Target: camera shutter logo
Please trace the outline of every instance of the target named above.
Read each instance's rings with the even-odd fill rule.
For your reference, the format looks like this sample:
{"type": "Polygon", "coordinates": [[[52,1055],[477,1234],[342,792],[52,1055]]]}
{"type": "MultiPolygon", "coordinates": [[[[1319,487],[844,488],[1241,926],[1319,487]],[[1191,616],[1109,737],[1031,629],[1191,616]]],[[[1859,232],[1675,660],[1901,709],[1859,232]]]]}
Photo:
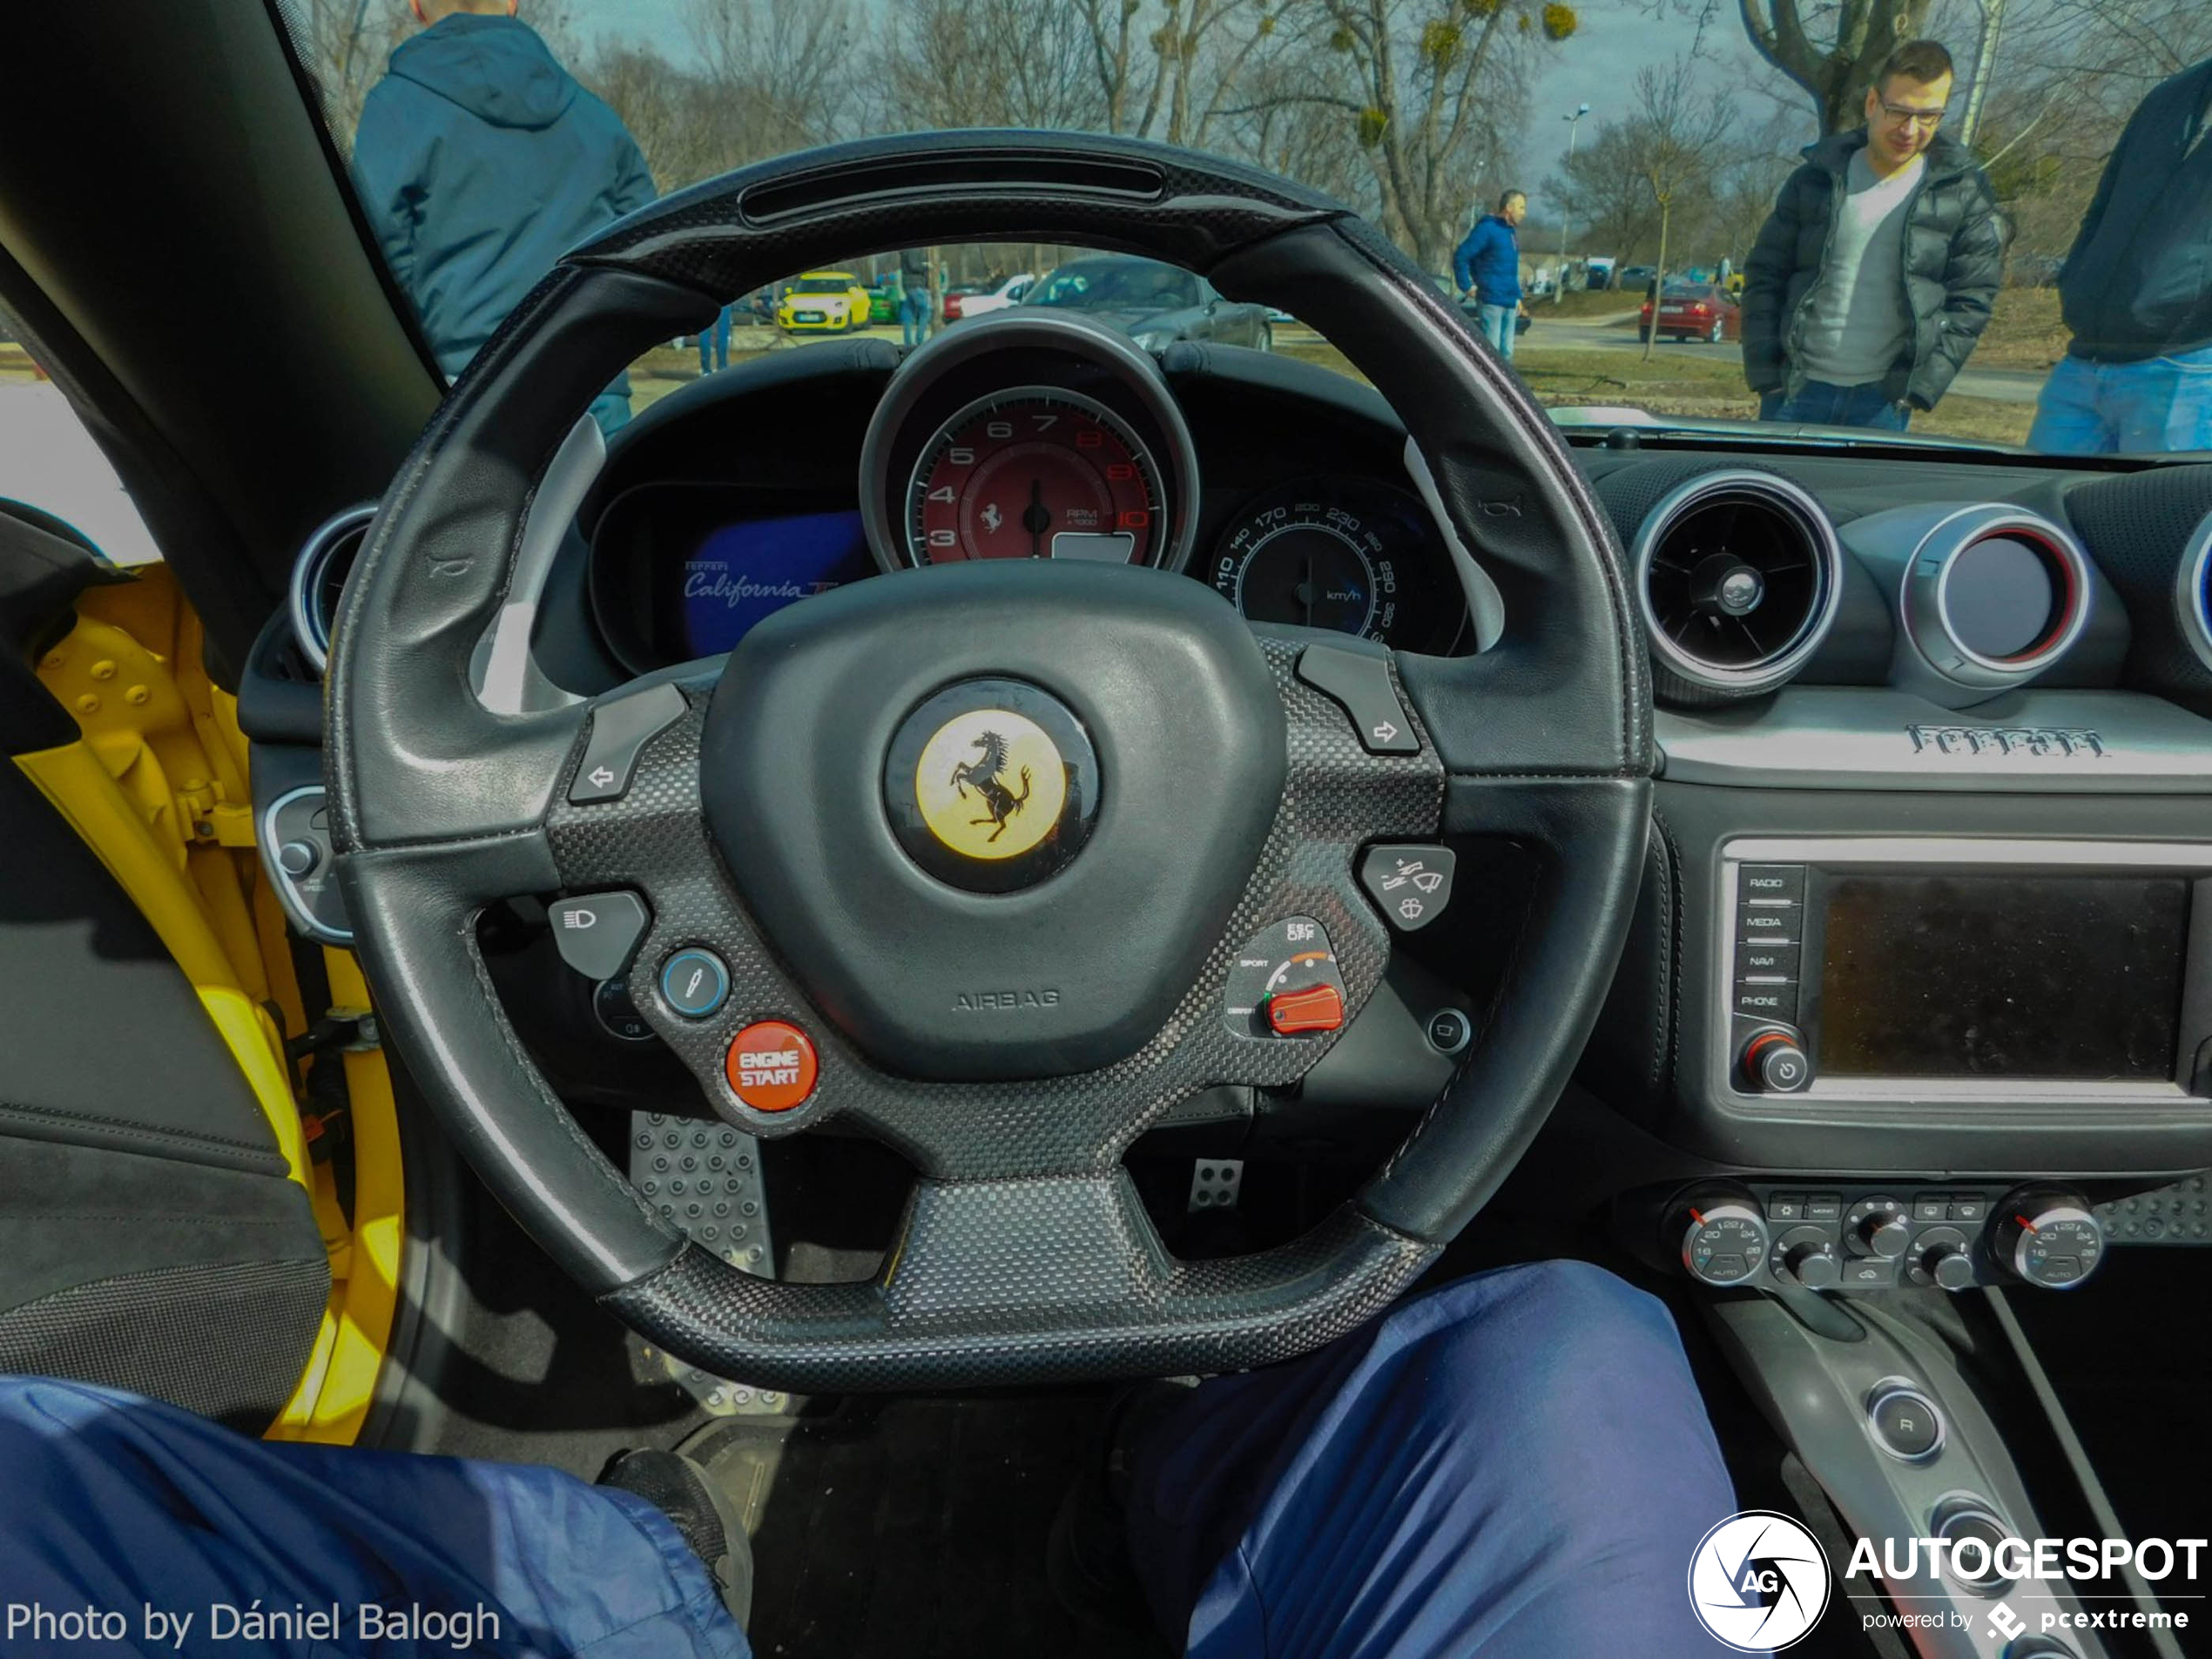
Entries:
{"type": "Polygon", "coordinates": [[[1797,1521],[1771,1511],[1748,1511],[1733,1515],[1708,1531],[1693,1553],[1687,1582],[1692,1608],[1707,1630],[1725,1646],[1746,1652],[1772,1652],[1796,1643],[1812,1629],[1827,1607],[1831,1583],[1827,1560],[1817,1539],[1797,1521]]]}

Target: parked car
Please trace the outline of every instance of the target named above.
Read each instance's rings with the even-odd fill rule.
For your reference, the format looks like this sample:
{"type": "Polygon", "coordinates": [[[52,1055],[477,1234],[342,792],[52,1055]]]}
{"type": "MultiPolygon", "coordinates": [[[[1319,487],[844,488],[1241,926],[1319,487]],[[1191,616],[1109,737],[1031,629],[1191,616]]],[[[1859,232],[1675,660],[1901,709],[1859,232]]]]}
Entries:
{"type": "Polygon", "coordinates": [[[1158,350],[1177,341],[1198,340],[1271,350],[1272,337],[1264,307],[1224,299],[1202,276],[1163,262],[1128,256],[1091,256],[1065,263],[1039,280],[1022,303],[1026,306],[1082,313],[1124,331],[1144,350],[1158,350]]]}
{"type": "Polygon", "coordinates": [[[869,308],[868,320],[871,324],[889,324],[896,321],[900,296],[893,282],[887,280],[868,286],[869,308]]]}
{"type": "Polygon", "coordinates": [[[947,320],[974,316],[1008,307],[1022,300],[1036,282],[1035,273],[1022,273],[1003,279],[996,285],[954,290],[959,296],[959,308],[954,309],[953,297],[948,295],[947,304],[947,320]]]}
{"type": "MultiPolygon", "coordinates": [[[[1676,341],[1702,340],[1714,344],[1740,338],[1741,312],[1737,298],[1717,283],[1667,282],[1659,300],[1658,334],[1676,341]]],[[[1638,327],[1648,329],[1651,324],[1653,302],[1647,300],[1641,309],[1638,327]]]]}
{"type": "Polygon", "coordinates": [[[788,332],[845,333],[866,326],[871,317],[872,301],[867,289],[853,273],[832,270],[804,273],[786,286],[777,310],[777,326],[788,332]]]}
{"type": "Polygon", "coordinates": [[[1629,292],[1648,292],[1657,273],[1656,267],[1649,265],[1635,265],[1621,269],[1618,273],[1615,285],[1619,289],[1629,292]]]}

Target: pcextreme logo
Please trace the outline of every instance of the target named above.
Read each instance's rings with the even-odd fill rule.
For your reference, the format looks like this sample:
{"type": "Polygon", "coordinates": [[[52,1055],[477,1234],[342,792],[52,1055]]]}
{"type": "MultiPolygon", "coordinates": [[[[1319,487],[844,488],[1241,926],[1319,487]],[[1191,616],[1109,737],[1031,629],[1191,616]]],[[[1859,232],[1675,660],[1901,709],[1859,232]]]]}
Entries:
{"type": "Polygon", "coordinates": [[[1707,1532],[1693,1553],[1688,1583],[1689,1600],[1698,1619],[1713,1636],[1729,1648],[1749,1652],[1775,1652],[1797,1642],[1813,1629],[1828,1604],[1831,1584],[1829,1565],[1818,1541],[1800,1523],[1777,1513],[1755,1510],[1733,1514],[1707,1532]]]}

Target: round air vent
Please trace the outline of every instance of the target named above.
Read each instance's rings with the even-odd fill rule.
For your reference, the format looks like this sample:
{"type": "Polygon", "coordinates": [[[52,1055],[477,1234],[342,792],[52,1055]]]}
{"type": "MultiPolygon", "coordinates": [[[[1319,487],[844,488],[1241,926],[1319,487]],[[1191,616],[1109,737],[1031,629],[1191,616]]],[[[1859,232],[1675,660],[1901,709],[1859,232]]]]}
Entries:
{"type": "Polygon", "coordinates": [[[1898,612],[1912,646],[1936,673],[1959,685],[1993,690],[2022,683],[2052,666],[2076,642],[2087,621],[2092,588],[2086,559],[2071,537],[2049,520],[2011,508],[1992,505],[1965,509],[1941,520],[1923,537],[1905,567],[1898,612]]]}
{"type": "Polygon", "coordinates": [[[288,602],[291,627],[295,640],[316,675],[325,672],[334,623],[342,590],[366,529],[378,508],[372,502],[344,509],[312,532],[294,561],[289,582],[288,602]]]}
{"type": "Polygon", "coordinates": [[[2182,633],[2198,661],[2212,671],[2212,591],[2208,591],[2208,582],[2212,580],[2212,515],[2209,515],[2200,524],[2184,550],[2177,570],[2175,603],[2182,633]]]}
{"type": "Polygon", "coordinates": [[[1652,509],[1635,537],[1632,556],[1644,620],[1659,666],[1697,687],[1738,697],[1778,687],[1803,667],[1833,623],[1842,588],[1841,553],[1832,526],[1813,497],[1792,483],[1764,472],[1728,471],[1700,475],[1669,494],[1652,509]]]}

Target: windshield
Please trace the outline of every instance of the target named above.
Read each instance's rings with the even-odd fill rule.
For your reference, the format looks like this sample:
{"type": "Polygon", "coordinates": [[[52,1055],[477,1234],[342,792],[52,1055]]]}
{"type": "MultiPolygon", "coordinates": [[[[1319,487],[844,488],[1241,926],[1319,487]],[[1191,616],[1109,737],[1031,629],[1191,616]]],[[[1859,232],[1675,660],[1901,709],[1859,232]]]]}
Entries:
{"type": "MultiPolygon", "coordinates": [[[[619,0],[581,9],[501,0],[280,0],[280,8],[381,250],[448,374],[456,374],[562,250],[658,196],[762,158],[868,135],[986,125],[1124,133],[1214,152],[1339,197],[1368,218],[1453,294],[1463,316],[1563,423],[1687,427],[1797,442],[1892,443],[1899,436],[2065,453],[2212,450],[2212,9],[2192,0],[1910,0],[1878,16],[1800,0],[1751,0],[1724,9],[1673,0],[619,0]],[[1681,315],[1676,300],[1704,300],[1727,320],[1681,315]]],[[[712,343],[681,341],[641,358],[598,410],[609,427],[685,381],[767,348],[868,329],[908,344],[1007,302],[1099,312],[1157,350],[1179,327],[1151,324],[1206,294],[1190,272],[1062,246],[1002,243],[852,253],[852,280],[812,273],[733,302],[712,343]],[[782,299],[867,287],[871,304],[794,314],[782,299]],[[1016,302],[1004,284],[1037,271],[1046,276],[1016,302]]],[[[1342,355],[1294,317],[1264,308],[1272,349],[1349,372],[1342,355]]]]}

